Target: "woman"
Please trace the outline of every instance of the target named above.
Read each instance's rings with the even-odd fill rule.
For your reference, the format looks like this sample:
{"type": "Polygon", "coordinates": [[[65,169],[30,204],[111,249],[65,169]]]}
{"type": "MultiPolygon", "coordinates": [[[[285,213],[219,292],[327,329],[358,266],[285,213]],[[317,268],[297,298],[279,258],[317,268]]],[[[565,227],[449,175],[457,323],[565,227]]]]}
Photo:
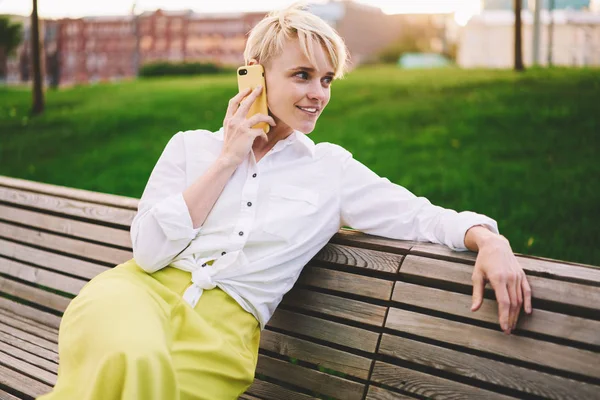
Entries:
{"type": "Polygon", "coordinates": [[[265,68],[269,114],[244,118],[261,89],[239,93],[230,100],[222,129],[214,133],[202,130],[179,132],[168,143],[150,177],[131,228],[134,258],[94,278],[70,304],[61,322],[59,341],[60,365],[57,386],[43,399],[234,399],[246,390],[254,378],[260,333],[284,295],[294,284],[303,267],[343,225],[347,225],[366,232],[392,238],[438,242],[457,250],[480,250],[474,272],[474,311],[481,304],[485,279],[490,279],[499,301],[501,326],[508,333],[515,325],[521,303],[530,312],[529,285],[506,240],[497,234],[496,221],[480,214],[443,209],[374,174],[341,147],[327,143],[314,144],[307,136],[330,100],[332,79],[342,77],[346,66],[346,48],[337,33],[320,19],[296,6],[269,15],[251,31],[244,54],[247,64],[261,63],[265,68]],[[251,128],[260,121],[271,124],[270,133],[251,128]]]}

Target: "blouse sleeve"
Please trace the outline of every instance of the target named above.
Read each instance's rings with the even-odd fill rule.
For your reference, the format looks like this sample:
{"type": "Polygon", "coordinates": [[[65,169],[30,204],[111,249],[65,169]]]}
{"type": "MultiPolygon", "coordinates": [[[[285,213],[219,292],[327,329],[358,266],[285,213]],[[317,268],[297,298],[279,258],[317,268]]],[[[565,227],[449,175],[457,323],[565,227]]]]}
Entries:
{"type": "Polygon", "coordinates": [[[170,139],[153,170],[140,200],[137,213],[131,225],[131,236],[134,258],[137,264],[146,271],[150,273],[160,270],[171,263],[191,242],[199,234],[201,227],[194,229],[191,217],[183,196],[183,192],[186,188],[186,162],[183,133],[179,132],[170,139]]]}
{"type": "Polygon", "coordinates": [[[404,240],[426,241],[445,245],[458,252],[467,250],[464,240],[467,230],[474,225],[485,225],[493,232],[498,233],[497,222],[487,216],[468,211],[459,212],[433,205],[424,197],[418,197],[403,187],[392,183],[388,179],[380,177],[364,165],[356,160],[348,153],[342,164],[341,211],[342,224],[370,234],[404,240]]]}

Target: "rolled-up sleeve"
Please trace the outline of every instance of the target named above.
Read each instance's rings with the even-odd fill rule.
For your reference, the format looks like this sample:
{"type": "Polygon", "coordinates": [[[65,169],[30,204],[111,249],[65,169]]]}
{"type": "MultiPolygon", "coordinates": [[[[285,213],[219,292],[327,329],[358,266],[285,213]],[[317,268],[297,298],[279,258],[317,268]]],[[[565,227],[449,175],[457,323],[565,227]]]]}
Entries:
{"type": "Polygon", "coordinates": [[[171,138],[160,157],[151,174],[138,205],[138,211],[131,225],[131,236],[134,258],[137,264],[146,271],[150,273],[160,270],[171,263],[177,255],[181,253],[198,234],[201,228],[194,229],[191,217],[183,196],[183,192],[186,188],[186,162],[183,133],[179,132],[171,138]]]}
{"type": "Polygon", "coordinates": [[[364,165],[356,160],[348,153],[342,163],[341,196],[341,221],[343,225],[371,234],[396,239],[422,241],[443,244],[456,251],[467,251],[464,240],[467,230],[476,225],[485,225],[493,232],[498,233],[497,222],[484,215],[468,211],[459,212],[433,205],[425,197],[418,197],[405,188],[380,177],[364,165]]]}

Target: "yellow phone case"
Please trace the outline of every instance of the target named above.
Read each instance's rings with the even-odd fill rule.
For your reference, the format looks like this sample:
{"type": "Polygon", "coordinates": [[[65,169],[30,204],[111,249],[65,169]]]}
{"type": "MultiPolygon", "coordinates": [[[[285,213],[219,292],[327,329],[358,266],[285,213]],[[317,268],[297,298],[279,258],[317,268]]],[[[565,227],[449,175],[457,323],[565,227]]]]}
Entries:
{"type": "MultiPolygon", "coordinates": [[[[258,113],[268,115],[268,111],[266,89],[264,74],[264,68],[258,64],[250,65],[239,67],[237,71],[238,87],[240,92],[247,88],[253,89],[260,85],[264,88],[261,93],[250,108],[246,118],[249,118],[258,113]]],[[[262,128],[268,134],[270,127],[269,123],[262,122],[252,127],[255,128],[262,128]]]]}

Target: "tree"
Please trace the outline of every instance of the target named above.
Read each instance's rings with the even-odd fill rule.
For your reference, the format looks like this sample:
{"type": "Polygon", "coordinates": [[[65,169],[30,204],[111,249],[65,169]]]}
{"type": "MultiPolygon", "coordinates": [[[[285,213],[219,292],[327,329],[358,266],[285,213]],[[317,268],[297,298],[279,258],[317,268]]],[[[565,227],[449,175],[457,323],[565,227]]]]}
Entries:
{"type": "Polygon", "coordinates": [[[523,59],[522,52],[522,21],[521,16],[522,4],[522,0],[514,0],[515,23],[514,30],[515,31],[514,38],[514,67],[515,71],[524,71],[523,59]]]}
{"type": "Polygon", "coordinates": [[[37,115],[42,113],[44,109],[44,96],[42,88],[42,76],[40,50],[39,29],[39,21],[37,7],[37,0],[33,0],[33,8],[31,18],[31,43],[33,67],[33,101],[32,114],[37,115]]]}
{"type": "Polygon", "coordinates": [[[0,78],[6,77],[7,73],[7,62],[9,57],[14,55],[15,51],[23,39],[23,28],[21,24],[11,22],[8,16],[0,16],[0,78]]]}

